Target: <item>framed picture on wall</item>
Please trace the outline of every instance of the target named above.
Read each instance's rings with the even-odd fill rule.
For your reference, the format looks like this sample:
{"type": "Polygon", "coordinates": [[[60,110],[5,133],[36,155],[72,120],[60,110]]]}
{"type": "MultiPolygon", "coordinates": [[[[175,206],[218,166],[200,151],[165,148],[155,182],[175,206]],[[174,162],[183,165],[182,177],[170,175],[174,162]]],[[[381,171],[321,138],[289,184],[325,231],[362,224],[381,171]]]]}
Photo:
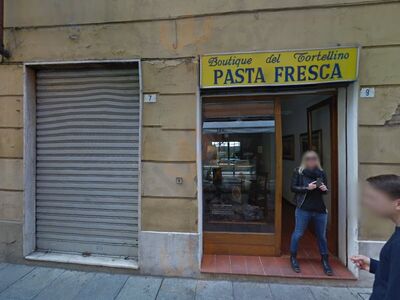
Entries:
{"type": "Polygon", "coordinates": [[[287,135],[282,137],[282,141],[283,159],[288,160],[294,160],[295,158],[295,136],[293,135],[287,135]]]}
{"type": "Polygon", "coordinates": [[[308,134],[306,133],[302,133],[302,135],[301,133],[299,137],[300,149],[300,155],[302,156],[304,152],[306,152],[308,149],[308,134]]]}
{"type": "Polygon", "coordinates": [[[308,134],[306,133],[300,134],[299,142],[300,144],[300,151],[301,155],[308,150],[313,150],[317,152],[320,157],[321,163],[323,162],[323,141],[322,130],[318,129],[320,130],[317,130],[313,131],[312,136],[312,145],[310,148],[308,141],[308,134]]]}

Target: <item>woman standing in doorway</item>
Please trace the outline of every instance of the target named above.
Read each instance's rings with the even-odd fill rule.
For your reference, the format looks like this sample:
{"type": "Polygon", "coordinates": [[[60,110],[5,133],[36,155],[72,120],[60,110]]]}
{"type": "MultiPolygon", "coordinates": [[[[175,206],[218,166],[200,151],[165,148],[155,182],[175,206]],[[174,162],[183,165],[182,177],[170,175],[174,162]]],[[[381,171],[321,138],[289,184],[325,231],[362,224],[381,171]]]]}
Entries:
{"type": "Polygon", "coordinates": [[[295,228],[291,238],[291,242],[290,249],[291,253],[290,260],[293,270],[298,273],[300,272],[300,266],[297,259],[297,253],[299,241],[305,232],[310,221],[314,221],[315,232],[317,237],[323,270],[330,277],[333,273],[328,260],[328,249],[326,235],[327,222],[328,218],[326,207],[322,196],[328,192],[326,175],[321,166],[318,154],[314,151],[306,151],[303,156],[300,166],[294,171],[291,183],[291,189],[295,194],[295,199],[297,206],[295,213],[295,228]]]}

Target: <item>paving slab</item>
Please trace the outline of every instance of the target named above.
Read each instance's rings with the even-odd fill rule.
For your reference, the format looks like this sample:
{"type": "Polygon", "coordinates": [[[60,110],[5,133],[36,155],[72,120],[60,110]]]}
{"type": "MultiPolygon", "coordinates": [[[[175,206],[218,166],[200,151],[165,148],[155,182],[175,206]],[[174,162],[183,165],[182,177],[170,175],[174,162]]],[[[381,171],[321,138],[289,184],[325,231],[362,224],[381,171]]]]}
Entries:
{"type": "Polygon", "coordinates": [[[4,291],[6,289],[10,286],[15,282],[33,270],[34,270],[34,267],[22,265],[10,265],[6,265],[6,266],[0,270],[0,292],[4,291]]]}
{"type": "Polygon", "coordinates": [[[365,300],[369,300],[371,296],[371,293],[359,293],[358,296],[357,300],[358,299],[365,300]]]}
{"type": "Polygon", "coordinates": [[[196,289],[196,300],[210,300],[214,299],[223,300],[233,300],[233,286],[231,281],[198,281],[196,289]]]}
{"type": "Polygon", "coordinates": [[[266,300],[273,299],[273,298],[269,284],[265,283],[247,282],[233,282],[233,291],[234,299],[237,300],[243,299],[260,300],[266,300]]]}
{"type": "Polygon", "coordinates": [[[91,273],[74,271],[65,271],[55,280],[38,294],[34,299],[37,300],[48,300],[52,299],[57,300],[69,300],[74,299],[77,295],[92,278],[94,277],[95,273],[91,273]]]}
{"type": "Polygon", "coordinates": [[[54,280],[64,272],[64,270],[51,268],[47,268],[37,267],[26,275],[21,279],[16,282],[9,287],[0,294],[0,299],[19,300],[28,300],[34,298],[38,294],[46,287],[51,284],[54,280]]]}
{"type": "Polygon", "coordinates": [[[172,300],[176,299],[183,300],[191,300],[195,299],[196,293],[196,289],[197,281],[191,279],[169,278],[165,278],[162,283],[156,300],[172,300]]]}
{"type": "Polygon", "coordinates": [[[320,287],[312,286],[314,287],[310,287],[312,294],[314,295],[315,299],[322,300],[357,300],[358,298],[357,296],[348,289],[347,288],[329,287],[320,287]]]}
{"type": "Polygon", "coordinates": [[[372,289],[370,288],[356,288],[350,287],[349,290],[358,298],[356,299],[364,300],[368,300],[370,297],[372,293],[372,289]]]}
{"type": "Polygon", "coordinates": [[[307,286],[297,285],[275,284],[270,284],[270,286],[273,297],[274,300],[292,300],[296,299],[307,300],[315,300],[312,293],[310,288],[307,286]]]}
{"type": "Polygon", "coordinates": [[[75,298],[76,300],[80,299],[91,300],[104,300],[115,299],[115,298],[123,287],[128,278],[128,275],[120,275],[112,274],[97,273],[93,277],[82,289],[75,298]]]}
{"type": "Polygon", "coordinates": [[[162,278],[154,277],[131,276],[126,282],[124,286],[115,300],[155,300],[159,290],[162,282],[162,278]]]}

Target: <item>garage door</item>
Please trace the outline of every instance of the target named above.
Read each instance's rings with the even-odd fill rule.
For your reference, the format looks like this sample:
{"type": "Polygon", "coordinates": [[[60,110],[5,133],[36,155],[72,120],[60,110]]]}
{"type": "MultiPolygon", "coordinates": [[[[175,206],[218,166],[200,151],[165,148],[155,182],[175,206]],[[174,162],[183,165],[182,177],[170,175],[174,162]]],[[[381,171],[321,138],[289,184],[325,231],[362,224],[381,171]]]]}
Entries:
{"type": "Polygon", "coordinates": [[[36,143],[37,154],[36,169],[36,225],[37,249],[60,252],[69,252],[115,256],[136,257],[138,242],[138,201],[139,123],[140,110],[139,93],[139,78],[137,65],[119,67],[86,67],[70,69],[37,70],[36,143]]]}

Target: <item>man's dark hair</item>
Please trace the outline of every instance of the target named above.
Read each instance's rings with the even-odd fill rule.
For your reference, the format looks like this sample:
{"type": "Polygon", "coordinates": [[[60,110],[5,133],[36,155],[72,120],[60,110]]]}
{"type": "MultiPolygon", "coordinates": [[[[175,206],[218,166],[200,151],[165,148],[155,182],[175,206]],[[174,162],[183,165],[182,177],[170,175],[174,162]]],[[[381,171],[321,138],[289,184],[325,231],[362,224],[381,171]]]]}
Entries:
{"type": "Polygon", "coordinates": [[[384,174],[382,175],[375,176],[367,178],[367,182],[374,188],[380,191],[385,193],[389,196],[394,200],[396,199],[400,199],[400,176],[393,174],[384,174]]]}

